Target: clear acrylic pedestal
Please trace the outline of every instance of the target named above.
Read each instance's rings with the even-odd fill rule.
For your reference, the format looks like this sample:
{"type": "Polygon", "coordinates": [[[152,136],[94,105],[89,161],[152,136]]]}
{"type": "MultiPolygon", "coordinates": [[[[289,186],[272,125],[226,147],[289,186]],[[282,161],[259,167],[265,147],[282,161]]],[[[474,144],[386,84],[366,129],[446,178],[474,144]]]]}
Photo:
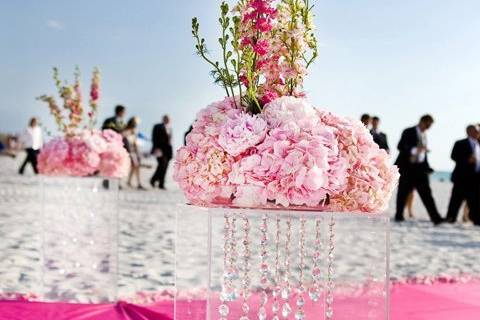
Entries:
{"type": "Polygon", "coordinates": [[[175,320],[275,319],[356,320],[385,320],[389,318],[388,262],[389,258],[389,218],[384,214],[338,213],[307,211],[292,211],[268,209],[203,208],[181,204],[177,217],[175,320]]]}
{"type": "Polygon", "coordinates": [[[43,290],[42,301],[58,301],[80,303],[98,303],[115,301],[117,294],[118,242],[118,212],[117,208],[119,184],[117,180],[106,180],[97,177],[87,178],[75,178],[71,177],[63,178],[45,177],[42,181],[43,198],[42,237],[42,284],[43,290]]]}

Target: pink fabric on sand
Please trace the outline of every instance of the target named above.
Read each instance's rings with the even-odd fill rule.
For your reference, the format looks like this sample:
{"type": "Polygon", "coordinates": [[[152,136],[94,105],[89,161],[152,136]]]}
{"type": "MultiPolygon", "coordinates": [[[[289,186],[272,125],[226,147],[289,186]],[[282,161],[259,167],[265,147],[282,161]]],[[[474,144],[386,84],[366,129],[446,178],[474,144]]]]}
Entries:
{"type": "MultiPolygon", "coordinates": [[[[391,320],[480,320],[480,283],[476,281],[466,283],[436,283],[432,285],[416,284],[396,284],[392,286],[391,305],[391,320]]],[[[47,303],[16,301],[0,301],[0,320],[144,320],[162,320],[173,319],[173,301],[161,302],[147,306],[139,306],[121,302],[114,304],[90,305],[55,303],[47,303]]],[[[183,313],[175,320],[204,320],[201,315],[194,317],[188,314],[188,308],[182,307],[183,313]]],[[[189,305],[192,311],[205,310],[205,301],[192,301],[189,305]]]]}

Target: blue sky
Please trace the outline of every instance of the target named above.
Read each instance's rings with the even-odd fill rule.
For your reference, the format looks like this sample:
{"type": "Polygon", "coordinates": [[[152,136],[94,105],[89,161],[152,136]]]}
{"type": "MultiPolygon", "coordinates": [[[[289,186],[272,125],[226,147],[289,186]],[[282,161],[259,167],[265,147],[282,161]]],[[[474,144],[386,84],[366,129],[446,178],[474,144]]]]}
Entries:
{"type": "MultiPolygon", "coordinates": [[[[222,98],[222,90],[211,83],[207,67],[194,53],[190,30],[191,16],[198,16],[204,33],[214,54],[217,34],[218,0],[202,0],[82,1],[32,0],[14,1],[0,0],[0,93],[0,131],[18,132],[32,115],[38,115],[47,126],[53,125],[44,106],[33,99],[43,93],[54,93],[51,66],[59,66],[63,76],[70,78],[76,64],[82,68],[86,88],[92,67],[99,66],[103,74],[101,119],[109,115],[115,104],[122,103],[128,107],[129,114],[142,117],[142,131],[149,135],[151,125],[160,120],[162,114],[169,113],[173,120],[176,145],[181,143],[183,132],[193,120],[197,111],[209,103],[222,98]]],[[[312,103],[343,115],[357,117],[365,111],[383,118],[383,130],[389,135],[391,146],[395,145],[403,128],[415,124],[419,116],[431,112],[437,120],[429,136],[432,165],[437,169],[451,169],[449,154],[454,140],[463,137],[465,124],[480,121],[480,5],[477,0],[410,0],[330,1],[315,1],[317,33],[321,45],[320,58],[311,70],[305,87],[312,103]]]]}

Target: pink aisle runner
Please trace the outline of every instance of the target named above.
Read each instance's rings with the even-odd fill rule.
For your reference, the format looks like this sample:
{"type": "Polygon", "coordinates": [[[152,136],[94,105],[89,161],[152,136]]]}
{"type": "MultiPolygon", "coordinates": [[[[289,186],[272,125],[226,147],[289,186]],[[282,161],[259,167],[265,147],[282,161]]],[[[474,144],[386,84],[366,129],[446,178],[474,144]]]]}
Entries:
{"type": "MultiPolygon", "coordinates": [[[[475,281],[468,283],[437,283],[432,285],[412,284],[397,284],[393,286],[391,300],[391,320],[480,320],[480,282],[475,281]]],[[[84,305],[57,303],[44,303],[17,301],[0,301],[0,320],[141,320],[162,320],[173,319],[173,302],[160,302],[154,305],[144,306],[138,306],[122,302],[115,305],[84,305]]],[[[199,302],[191,308],[204,308],[204,303],[199,302]]],[[[176,320],[193,320],[186,316],[176,320]]]]}

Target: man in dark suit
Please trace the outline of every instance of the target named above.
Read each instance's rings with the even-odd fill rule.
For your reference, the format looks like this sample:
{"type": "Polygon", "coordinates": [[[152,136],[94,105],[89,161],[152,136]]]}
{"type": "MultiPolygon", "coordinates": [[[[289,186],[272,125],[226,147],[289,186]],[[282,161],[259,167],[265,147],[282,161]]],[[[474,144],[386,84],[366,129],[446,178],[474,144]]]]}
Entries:
{"type": "Polygon", "coordinates": [[[479,131],[476,126],[472,125],[467,127],[467,138],[456,142],[453,148],[451,156],[452,160],[456,163],[452,176],[453,187],[447,217],[448,223],[455,223],[457,218],[458,212],[463,202],[466,200],[470,210],[470,217],[475,225],[480,225],[480,157],[479,131]]]}
{"type": "Polygon", "coordinates": [[[386,150],[388,154],[389,153],[389,149],[387,135],[379,130],[380,118],[376,116],[374,117],[373,117],[371,122],[372,128],[370,132],[372,135],[374,141],[380,148],[386,150]]]}
{"type": "Polygon", "coordinates": [[[168,167],[169,162],[172,158],[173,154],[173,151],[171,143],[171,135],[170,120],[168,116],[164,114],[163,118],[163,122],[154,126],[152,134],[152,153],[157,159],[158,164],[155,172],[150,181],[153,188],[157,182],[160,189],[165,189],[165,178],[168,167]]]}
{"type": "Polygon", "coordinates": [[[408,196],[415,188],[420,196],[420,197],[426,208],[431,220],[435,224],[439,224],[445,221],[440,215],[433,198],[429,180],[429,174],[433,171],[429,165],[427,153],[428,152],[426,132],[432,125],[434,121],[431,115],[425,115],[420,120],[418,125],[404,130],[398,145],[399,155],[395,164],[399,167],[400,175],[397,198],[397,206],[396,210],[395,221],[400,222],[405,220],[403,214],[408,196]]]}
{"type": "Polygon", "coordinates": [[[120,133],[124,130],[126,125],[124,119],[126,113],[126,109],[125,107],[121,105],[117,105],[115,108],[115,116],[106,119],[103,124],[102,126],[102,130],[110,129],[118,133],[120,133]]]}

